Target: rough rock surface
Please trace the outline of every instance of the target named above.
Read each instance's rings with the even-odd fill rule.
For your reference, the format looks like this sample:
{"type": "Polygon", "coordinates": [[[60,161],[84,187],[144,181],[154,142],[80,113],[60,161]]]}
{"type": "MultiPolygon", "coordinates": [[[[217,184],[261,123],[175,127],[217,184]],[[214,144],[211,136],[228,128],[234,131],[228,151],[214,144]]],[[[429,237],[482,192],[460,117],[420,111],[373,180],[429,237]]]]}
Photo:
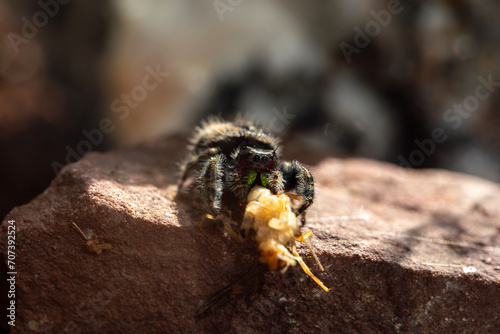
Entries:
{"type": "Polygon", "coordinates": [[[252,266],[255,251],[251,242],[237,243],[219,225],[206,223],[200,228],[200,214],[193,210],[187,201],[176,199],[176,163],[184,154],[185,139],[170,138],[134,149],[91,155],[64,168],[48,189],[30,203],[12,210],[2,223],[1,248],[5,262],[7,220],[15,220],[17,245],[16,252],[16,326],[11,332],[72,333],[108,332],[139,333],[172,332],[298,333],[323,332],[364,333],[379,332],[492,333],[500,327],[500,186],[483,180],[440,170],[411,171],[368,160],[324,158],[312,166],[317,185],[316,203],[308,211],[306,228],[314,231],[311,241],[326,270],[321,273],[305,247],[298,249],[314,273],[332,290],[325,292],[296,266],[284,273],[268,272],[261,277],[261,287],[232,297],[197,318],[194,313],[209,296],[245,274],[252,266]],[[74,227],[73,222],[83,231],[88,240],[74,227]]]}

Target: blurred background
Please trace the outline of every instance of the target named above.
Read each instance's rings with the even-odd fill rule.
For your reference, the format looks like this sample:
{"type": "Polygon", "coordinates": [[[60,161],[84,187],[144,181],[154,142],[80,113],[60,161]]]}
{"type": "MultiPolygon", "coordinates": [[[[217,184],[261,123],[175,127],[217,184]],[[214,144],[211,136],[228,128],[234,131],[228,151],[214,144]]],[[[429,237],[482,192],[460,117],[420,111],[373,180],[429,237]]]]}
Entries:
{"type": "Polygon", "coordinates": [[[231,120],[236,113],[251,115],[289,142],[299,142],[323,156],[371,158],[413,168],[444,168],[500,182],[500,115],[497,109],[500,101],[500,20],[500,2],[492,0],[431,0],[407,1],[343,0],[318,2],[217,0],[213,1],[163,0],[44,0],[38,1],[0,0],[0,207],[2,217],[13,207],[27,202],[44,190],[62,167],[91,151],[104,151],[175,133],[186,134],[203,118],[212,113],[231,120]]]}

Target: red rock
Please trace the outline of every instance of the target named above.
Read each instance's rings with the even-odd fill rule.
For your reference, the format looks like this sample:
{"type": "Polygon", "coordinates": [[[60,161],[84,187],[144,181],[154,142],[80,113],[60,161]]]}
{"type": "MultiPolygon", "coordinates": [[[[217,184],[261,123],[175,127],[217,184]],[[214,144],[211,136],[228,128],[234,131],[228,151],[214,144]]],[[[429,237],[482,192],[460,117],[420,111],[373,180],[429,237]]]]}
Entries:
{"type": "Polygon", "coordinates": [[[235,332],[240,333],[324,332],[427,332],[492,333],[500,327],[500,186],[472,177],[440,170],[408,171],[386,164],[367,160],[326,158],[312,167],[317,185],[316,203],[308,211],[306,228],[314,231],[311,241],[326,270],[321,273],[305,247],[299,250],[311,269],[331,290],[326,293],[296,266],[282,275],[277,271],[264,273],[262,289],[233,296],[196,318],[195,313],[209,296],[245,274],[252,266],[255,253],[251,242],[237,244],[219,225],[207,223],[199,227],[200,217],[185,200],[176,200],[176,163],[185,153],[183,139],[171,139],[133,149],[100,154],[93,153],[63,169],[47,190],[30,203],[12,210],[2,223],[1,251],[6,262],[8,220],[14,220],[16,228],[16,325],[11,332],[24,333],[31,329],[43,333],[138,332],[235,332]],[[74,227],[73,222],[85,233],[88,240],[74,227]]]}

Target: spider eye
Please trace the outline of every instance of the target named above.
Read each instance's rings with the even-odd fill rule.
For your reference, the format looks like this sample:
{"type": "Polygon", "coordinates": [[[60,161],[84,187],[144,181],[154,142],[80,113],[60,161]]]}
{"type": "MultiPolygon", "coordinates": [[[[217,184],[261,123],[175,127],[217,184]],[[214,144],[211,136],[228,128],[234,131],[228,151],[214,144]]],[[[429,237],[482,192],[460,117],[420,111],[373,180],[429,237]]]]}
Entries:
{"type": "Polygon", "coordinates": [[[264,156],[265,157],[261,157],[263,158],[261,159],[263,163],[267,163],[268,159],[268,157],[264,156]]]}
{"type": "Polygon", "coordinates": [[[259,161],[260,158],[259,155],[254,155],[253,158],[254,163],[255,162],[259,161]]]}

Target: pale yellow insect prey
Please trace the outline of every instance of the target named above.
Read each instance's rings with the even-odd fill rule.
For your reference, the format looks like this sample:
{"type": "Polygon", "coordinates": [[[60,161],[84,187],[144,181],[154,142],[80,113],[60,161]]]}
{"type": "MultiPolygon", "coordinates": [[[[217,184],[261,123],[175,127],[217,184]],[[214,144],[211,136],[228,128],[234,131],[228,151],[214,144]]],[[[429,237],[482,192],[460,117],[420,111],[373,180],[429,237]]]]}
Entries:
{"type": "Polygon", "coordinates": [[[259,261],[267,265],[270,270],[279,269],[284,273],[290,265],[294,266],[298,262],[306,274],[309,276],[326,291],[330,291],[310,270],[296,251],[295,241],[304,242],[310,250],[322,271],[323,269],[309,242],[305,239],[313,232],[302,234],[295,215],[292,211],[290,203],[290,198],[285,194],[273,195],[270,190],[256,185],[247,196],[247,203],[241,229],[247,232],[252,228],[255,232],[255,239],[260,256],[259,261]]]}

